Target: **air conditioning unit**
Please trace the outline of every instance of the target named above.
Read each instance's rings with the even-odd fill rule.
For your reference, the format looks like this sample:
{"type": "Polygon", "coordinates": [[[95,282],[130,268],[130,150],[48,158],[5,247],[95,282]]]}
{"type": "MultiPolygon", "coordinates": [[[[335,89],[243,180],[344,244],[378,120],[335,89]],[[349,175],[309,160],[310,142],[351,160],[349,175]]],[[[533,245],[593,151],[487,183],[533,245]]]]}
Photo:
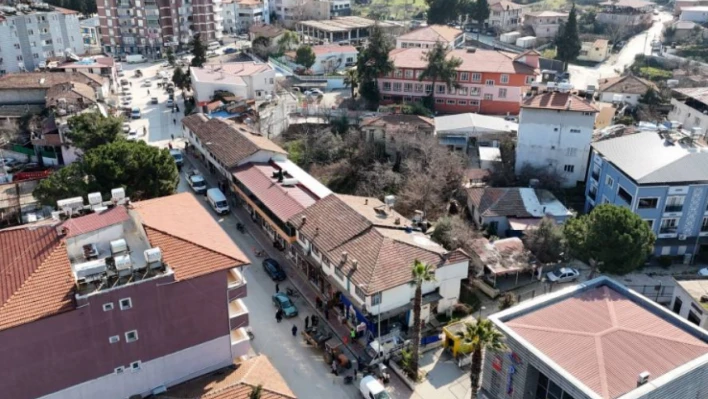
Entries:
{"type": "Polygon", "coordinates": [[[123,277],[128,276],[132,273],[132,263],[131,259],[129,255],[122,255],[120,256],[115,256],[114,261],[115,267],[119,277],[123,277]]]}
{"type": "Polygon", "coordinates": [[[110,242],[111,253],[114,255],[123,253],[128,251],[128,247],[127,242],[123,239],[119,239],[110,242]]]}
{"type": "Polygon", "coordinates": [[[687,236],[685,235],[678,235],[678,240],[683,241],[687,239],[687,236]]]}

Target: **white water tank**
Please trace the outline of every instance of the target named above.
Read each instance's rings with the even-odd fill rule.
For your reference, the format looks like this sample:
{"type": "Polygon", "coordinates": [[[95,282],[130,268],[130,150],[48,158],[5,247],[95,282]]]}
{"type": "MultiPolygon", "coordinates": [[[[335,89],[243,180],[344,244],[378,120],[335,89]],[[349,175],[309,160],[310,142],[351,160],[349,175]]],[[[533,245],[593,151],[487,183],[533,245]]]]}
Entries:
{"type": "Polygon", "coordinates": [[[144,253],[145,259],[147,263],[156,263],[161,261],[162,259],[162,255],[161,250],[158,246],[154,248],[150,248],[144,251],[144,253]]]}
{"type": "Polygon", "coordinates": [[[57,205],[58,209],[70,214],[78,210],[83,208],[84,204],[83,197],[71,197],[73,198],[62,199],[57,201],[57,205]]]}
{"type": "Polygon", "coordinates": [[[78,264],[74,266],[74,271],[76,279],[79,280],[91,281],[95,280],[100,279],[102,275],[106,272],[107,268],[106,264],[105,259],[100,259],[91,261],[78,264]]]}
{"type": "Polygon", "coordinates": [[[127,252],[128,248],[127,242],[123,239],[119,239],[110,242],[111,253],[114,255],[124,253],[122,252],[127,252]]]}
{"type": "Polygon", "coordinates": [[[126,276],[132,274],[132,263],[131,259],[129,255],[122,255],[114,257],[114,262],[117,272],[119,276],[126,276]]]}
{"type": "Polygon", "coordinates": [[[125,194],[125,190],[121,187],[110,190],[112,191],[111,192],[111,198],[117,202],[119,202],[125,199],[126,195],[125,194]]]}
{"type": "Polygon", "coordinates": [[[102,202],[102,197],[100,192],[96,192],[92,193],[88,193],[88,202],[90,206],[91,204],[93,208],[94,205],[100,205],[102,202]]]}

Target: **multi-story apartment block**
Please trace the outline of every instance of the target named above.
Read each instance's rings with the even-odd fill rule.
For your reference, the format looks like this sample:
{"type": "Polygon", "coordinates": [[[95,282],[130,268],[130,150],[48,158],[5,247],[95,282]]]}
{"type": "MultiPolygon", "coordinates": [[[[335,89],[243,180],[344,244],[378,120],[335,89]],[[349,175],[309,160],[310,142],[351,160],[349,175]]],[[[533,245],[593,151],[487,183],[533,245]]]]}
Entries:
{"type": "Polygon", "coordinates": [[[259,0],[224,0],[221,14],[224,33],[246,33],[252,25],[270,24],[270,14],[267,0],[263,1],[259,0]]]}
{"type": "Polygon", "coordinates": [[[102,48],[101,44],[100,25],[100,21],[98,17],[92,17],[80,21],[81,34],[82,34],[84,45],[87,49],[94,48],[101,50],[102,48]]]}
{"type": "MultiPolygon", "coordinates": [[[[43,398],[124,398],[162,392],[168,387],[230,365],[251,350],[247,330],[249,314],[241,299],[246,296],[246,282],[239,269],[249,261],[191,193],[184,193],[130,204],[121,188],[112,191],[112,201],[102,203],[93,194],[88,197],[96,212],[71,218],[55,224],[0,230],[0,302],[0,341],[2,345],[0,389],[3,397],[16,399],[43,398]]],[[[88,208],[79,197],[60,201],[62,213],[88,208]]]]}
{"type": "Polygon", "coordinates": [[[0,74],[24,71],[32,71],[46,66],[46,59],[65,56],[71,53],[76,55],[84,53],[84,44],[77,12],[44,4],[17,4],[16,7],[4,7],[0,12],[0,74]]]}
{"type": "Polygon", "coordinates": [[[149,57],[162,57],[165,48],[188,44],[195,34],[199,34],[203,43],[223,39],[222,0],[97,0],[103,46],[105,51],[114,55],[133,54],[143,54],[149,57]]]}
{"type": "Polygon", "coordinates": [[[391,50],[389,57],[396,69],[378,80],[382,98],[384,103],[418,102],[435,91],[435,110],[444,113],[454,113],[473,112],[485,114],[519,114],[521,98],[525,90],[535,80],[539,63],[539,54],[534,51],[528,51],[518,55],[497,51],[476,49],[452,50],[447,56],[462,59],[462,64],[458,67],[457,82],[461,87],[448,89],[445,84],[437,83],[434,89],[432,80],[419,81],[420,76],[427,65],[424,55],[427,50],[423,48],[404,48],[391,50]]]}
{"type": "Polygon", "coordinates": [[[520,173],[526,165],[544,168],[551,168],[564,177],[564,185],[572,187],[585,179],[587,163],[597,110],[592,104],[574,94],[557,92],[539,94],[524,101],[521,110],[516,151],[516,174],[520,173]]]}
{"type": "Polygon", "coordinates": [[[694,256],[706,252],[708,241],[708,173],[704,167],[708,162],[708,153],[705,148],[697,146],[692,138],[679,133],[643,132],[626,136],[604,140],[593,143],[586,185],[586,202],[585,207],[587,211],[600,204],[609,203],[627,207],[647,222],[657,237],[654,247],[654,254],[681,257],[687,264],[694,256]]]}

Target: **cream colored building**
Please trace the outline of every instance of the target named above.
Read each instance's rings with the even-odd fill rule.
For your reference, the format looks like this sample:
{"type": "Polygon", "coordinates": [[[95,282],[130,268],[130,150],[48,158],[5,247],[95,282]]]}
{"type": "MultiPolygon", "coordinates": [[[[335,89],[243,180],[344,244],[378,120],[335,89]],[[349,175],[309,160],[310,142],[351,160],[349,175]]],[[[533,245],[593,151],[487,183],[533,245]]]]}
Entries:
{"type": "Polygon", "coordinates": [[[608,58],[610,54],[610,50],[609,41],[605,39],[599,39],[592,42],[582,42],[580,54],[577,59],[581,61],[602,62],[608,58]]]}

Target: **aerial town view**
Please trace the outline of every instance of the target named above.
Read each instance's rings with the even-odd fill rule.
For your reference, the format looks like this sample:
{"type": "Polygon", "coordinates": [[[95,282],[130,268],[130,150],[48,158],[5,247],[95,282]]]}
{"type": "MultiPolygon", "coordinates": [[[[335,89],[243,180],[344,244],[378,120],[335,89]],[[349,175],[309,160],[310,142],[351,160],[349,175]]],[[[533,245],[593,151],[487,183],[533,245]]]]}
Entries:
{"type": "Polygon", "coordinates": [[[0,0],[0,399],[708,399],[708,0],[0,0]]]}

